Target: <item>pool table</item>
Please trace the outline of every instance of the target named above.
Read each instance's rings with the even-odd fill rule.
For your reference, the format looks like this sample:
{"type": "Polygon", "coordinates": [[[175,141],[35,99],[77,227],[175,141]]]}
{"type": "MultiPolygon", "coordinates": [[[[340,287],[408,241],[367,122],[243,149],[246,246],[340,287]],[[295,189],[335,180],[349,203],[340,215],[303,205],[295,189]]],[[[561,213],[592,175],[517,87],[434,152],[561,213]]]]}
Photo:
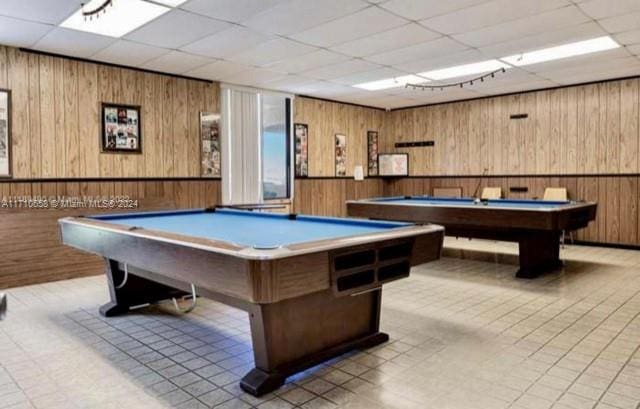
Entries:
{"type": "Polygon", "coordinates": [[[58,220],[64,244],[104,257],[111,301],[100,308],[100,313],[107,317],[125,313],[138,306],[192,294],[209,298],[247,311],[249,315],[255,366],[241,381],[240,386],[248,393],[258,396],[278,388],[288,376],[353,349],[370,347],[388,341],[388,335],[379,331],[382,284],[408,277],[411,266],[438,259],[442,248],[443,228],[435,225],[415,225],[407,223],[269,213],[219,208],[178,211],[137,213],[65,218],[58,220]]]}
{"type": "Polygon", "coordinates": [[[559,257],[560,239],[563,231],[571,231],[586,227],[590,221],[595,220],[597,203],[591,202],[524,200],[501,199],[480,201],[472,198],[447,198],[424,196],[403,196],[347,201],[347,211],[349,216],[362,217],[371,219],[405,221],[421,223],[429,222],[444,226],[446,234],[450,236],[475,238],[519,242],[519,269],[515,276],[519,278],[534,278],[543,273],[556,269],[562,265],[559,257]]]}

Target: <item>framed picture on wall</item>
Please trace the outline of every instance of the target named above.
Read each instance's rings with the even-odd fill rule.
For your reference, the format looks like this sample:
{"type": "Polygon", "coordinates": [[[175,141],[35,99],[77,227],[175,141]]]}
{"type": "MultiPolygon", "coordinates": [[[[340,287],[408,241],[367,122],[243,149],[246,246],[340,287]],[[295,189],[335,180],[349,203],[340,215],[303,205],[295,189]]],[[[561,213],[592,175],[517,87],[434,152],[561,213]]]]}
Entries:
{"type": "Polygon", "coordinates": [[[7,178],[11,177],[11,111],[11,92],[8,90],[0,89],[0,178],[7,178]]]}
{"type": "Polygon", "coordinates": [[[378,155],[379,167],[379,176],[386,177],[404,177],[409,176],[408,165],[408,153],[381,153],[378,155]]]}
{"type": "Polygon", "coordinates": [[[102,103],[102,127],[101,146],[102,152],[125,153],[142,153],[141,140],[141,125],[140,106],[127,105],[107,103],[102,103]]]}
{"type": "Polygon", "coordinates": [[[221,158],[220,135],[220,114],[214,113],[200,112],[201,168],[201,175],[207,177],[221,177],[221,158]]]}
{"type": "Polygon", "coordinates": [[[340,134],[335,134],[335,176],[346,176],[346,159],[347,155],[346,150],[346,135],[340,134]]]}
{"type": "Polygon", "coordinates": [[[367,155],[368,165],[367,167],[368,171],[368,176],[378,176],[378,131],[367,131],[367,155]]]}
{"type": "Polygon", "coordinates": [[[294,124],[295,146],[295,177],[308,177],[308,124],[299,123],[294,124]]]}

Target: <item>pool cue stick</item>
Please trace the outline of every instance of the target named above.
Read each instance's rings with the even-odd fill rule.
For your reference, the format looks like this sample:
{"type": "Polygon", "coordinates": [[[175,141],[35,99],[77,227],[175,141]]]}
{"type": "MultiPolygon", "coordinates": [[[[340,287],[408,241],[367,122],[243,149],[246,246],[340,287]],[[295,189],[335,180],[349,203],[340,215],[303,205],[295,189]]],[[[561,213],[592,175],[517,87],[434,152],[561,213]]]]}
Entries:
{"type": "Polygon", "coordinates": [[[482,182],[482,178],[487,175],[488,169],[489,168],[484,168],[483,172],[480,178],[472,196],[473,198],[477,198],[477,195],[482,182]]]}

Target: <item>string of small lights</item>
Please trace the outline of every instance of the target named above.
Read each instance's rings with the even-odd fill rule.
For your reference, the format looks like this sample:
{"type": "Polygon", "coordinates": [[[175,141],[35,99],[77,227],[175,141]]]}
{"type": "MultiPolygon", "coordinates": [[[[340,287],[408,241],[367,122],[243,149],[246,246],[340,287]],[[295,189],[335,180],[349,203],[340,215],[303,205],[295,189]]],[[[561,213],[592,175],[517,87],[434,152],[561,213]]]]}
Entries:
{"type": "Polygon", "coordinates": [[[84,10],[86,2],[81,4],[82,10],[82,14],[86,22],[88,20],[93,20],[94,16],[97,20],[101,14],[105,14],[106,10],[109,6],[113,6],[113,0],[105,0],[101,5],[91,10],[84,10]]]}
{"type": "Polygon", "coordinates": [[[409,83],[405,84],[405,88],[410,88],[416,90],[420,90],[424,91],[428,89],[432,91],[437,90],[443,91],[444,89],[456,87],[462,88],[466,85],[471,86],[478,82],[484,82],[488,78],[495,78],[495,75],[499,73],[505,73],[506,69],[504,67],[497,70],[484,74],[481,76],[472,79],[454,83],[434,85],[422,84],[411,84],[409,83]]]}

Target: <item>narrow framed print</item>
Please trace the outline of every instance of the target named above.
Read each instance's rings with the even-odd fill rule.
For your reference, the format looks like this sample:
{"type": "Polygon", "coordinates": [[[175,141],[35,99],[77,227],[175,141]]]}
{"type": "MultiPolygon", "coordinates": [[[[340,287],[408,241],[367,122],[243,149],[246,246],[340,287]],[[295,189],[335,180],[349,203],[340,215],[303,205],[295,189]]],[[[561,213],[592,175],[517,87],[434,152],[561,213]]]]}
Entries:
{"type": "Polygon", "coordinates": [[[309,174],[308,169],[308,125],[301,123],[294,124],[295,146],[295,177],[308,177],[309,174]]]}
{"type": "Polygon", "coordinates": [[[346,176],[346,164],[347,152],[346,139],[346,135],[340,134],[335,134],[335,176],[346,176]]]}
{"type": "Polygon", "coordinates": [[[0,178],[8,178],[12,177],[11,168],[11,90],[0,89],[0,178]]]}
{"type": "Polygon", "coordinates": [[[220,113],[200,112],[200,131],[201,153],[201,176],[208,177],[221,177],[221,157],[220,134],[220,113]]]}
{"type": "Polygon", "coordinates": [[[367,131],[367,156],[368,160],[367,173],[368,176],[378,176],[378,131],[367,131]]]}
{"type": "Polygon", "coordinates": [[[121,153],[142,153],[142,143],[140,106],[127,105],[107,103],[102,103],[102,125],[101,148],[102,152],[121,153]]]}

